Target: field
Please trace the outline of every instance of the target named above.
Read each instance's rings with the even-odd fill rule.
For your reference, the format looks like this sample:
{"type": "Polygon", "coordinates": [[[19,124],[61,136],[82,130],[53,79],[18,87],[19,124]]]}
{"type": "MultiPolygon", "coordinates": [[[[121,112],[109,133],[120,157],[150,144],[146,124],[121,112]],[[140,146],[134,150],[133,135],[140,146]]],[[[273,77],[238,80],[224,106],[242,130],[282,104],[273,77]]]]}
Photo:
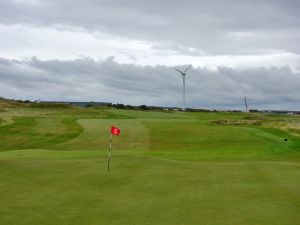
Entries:
{"type": "Polygon", "coordinates": [[[300,223],[300,117],[237,113],[153,111],[142,111],[95,108],[31,107],[27,105],[5,103],[0,104],[0,225],[158,225],[261,225],[296,225],[300,223]],[[121,130],[121,136],[113,136],[113,142],[111,171],[107,173],[107,155],[110,125],[117,125],[121,130]]]}

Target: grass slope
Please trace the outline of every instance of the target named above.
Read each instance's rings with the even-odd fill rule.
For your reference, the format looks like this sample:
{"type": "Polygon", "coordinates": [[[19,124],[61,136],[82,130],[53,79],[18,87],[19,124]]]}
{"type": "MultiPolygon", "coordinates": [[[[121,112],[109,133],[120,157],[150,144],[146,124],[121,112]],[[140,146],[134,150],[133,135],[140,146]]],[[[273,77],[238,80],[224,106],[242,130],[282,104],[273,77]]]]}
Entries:
{"type": "Polygon", "coordinates": [[[298,131],[299,117],[271,116],[264,116],[262,126],[236,125],[223,125],[210,122],[216,120],[245,121],[245,114],[221,113],[142,112],[129,110],[65,108],[36,108],[16,106],[11,108],[5,108],[0,114],[1,119],[12,122],[0,126],[0,225],[23,225],[27,224],[52,225],[56,224],[83,225],[106,224],[117,225],[129,224],[133,225],[150,224],[166,225],[170,224],[241,225],[263,224],[270,225],[294,225],[300,223],[299,211],[300,207],[300,157],[298,131]],[[113,137],[112,168],[111,173],[106,172],[109,129],[112,124],[121,127],[121,137],[113,137]]]}

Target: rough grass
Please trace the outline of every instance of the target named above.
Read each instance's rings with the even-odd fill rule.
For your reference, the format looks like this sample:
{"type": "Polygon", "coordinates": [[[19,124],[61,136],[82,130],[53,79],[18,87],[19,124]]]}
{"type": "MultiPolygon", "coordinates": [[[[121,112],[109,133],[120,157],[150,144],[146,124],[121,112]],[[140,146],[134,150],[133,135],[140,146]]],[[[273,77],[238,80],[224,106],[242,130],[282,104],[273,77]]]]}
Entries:
{"type": "Polygon", "coordinates": [[[71,108],[72,106],[71,104],[63,103],[48,103],[45,102],[41,103],[31,103],[29,106],[33,108],[47,108],[45,109],[54,108],[71,108]]]}
{"type": "Polygon", "coordinates": [[[0,126],[0,225],[23,225],[27,224],[52,225],[61,224],[72,225],[101,224],[118,225],[129,224],[134,225],[151,224],[166,225],[170,224],[241,225],[263,224],[268,225],[293,225],[300,224],[300,140],[294,133],[300,132],[295,125],[300,121],[298,117],[247,115],[240,113],[193,113],[171,112],[144,112],[129,110],[65,108],[60,109],[15,107],[6,109],[0,114],[2,118],[12,118],[12,123],[0,126]],[[112,164],[111,171],[107,173],[107,151],[110,125],[115,125],[121,128],[121,135],[113,138],[112,164]],[[224,124],[212,124],[211,120],[263,120],[263,126],[224,124]],[[278,128],[278,123],[285,123],[285,129],[278,128]],[[294,125],[288,129],[289,123],[294,125]]]}

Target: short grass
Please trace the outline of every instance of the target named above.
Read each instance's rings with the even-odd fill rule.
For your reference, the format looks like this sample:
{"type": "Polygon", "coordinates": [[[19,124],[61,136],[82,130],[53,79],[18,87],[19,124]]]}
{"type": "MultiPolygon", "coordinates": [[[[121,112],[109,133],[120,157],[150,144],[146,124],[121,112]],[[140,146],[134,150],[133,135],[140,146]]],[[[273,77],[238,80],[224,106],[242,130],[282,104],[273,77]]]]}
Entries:
{"type": "Polygon", "coordinates": [[[264,126],[222,125],[210,122],[217,120],[244,120],[246,115],[239,113],[205,113],[155,112],[107,109],[57,108],[42,108],[18,107],[5,109],[0,113],[0,117],[13,122],[0,126],[0,225],[58,225],[99,225],[136,225],[148,224],[169,225],[185,224],[224,225],[295,225],[300,224],[300,142],[297,133],[297,124],[300,118],[283,116],[263,116],[264,126]],[[115,125],[121,128],[121,135],[113,138],[112,163],[111,171],[107,173],[107,151],[110,125],[115,125]],[[279,129],[282,124],[286,126],[293,125],[290,129],[279,129]]]}

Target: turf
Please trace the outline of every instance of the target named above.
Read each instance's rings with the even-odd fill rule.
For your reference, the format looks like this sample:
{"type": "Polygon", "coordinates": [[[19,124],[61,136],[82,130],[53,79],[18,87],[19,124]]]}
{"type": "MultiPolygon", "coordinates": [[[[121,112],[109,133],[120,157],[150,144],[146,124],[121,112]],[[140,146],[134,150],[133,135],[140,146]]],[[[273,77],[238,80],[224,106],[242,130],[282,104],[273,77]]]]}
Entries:
{"type": "Polygon", "coordinates": [[[4,110],[0,114],[3,122],[0,129],[0,224],[7,225],[49,225],[64,224],[68,225],[125,224],[135,225],[150,224],[166,225],[170,224],[241,225],[263,224],[270,225],[293,225],[300,224],[300,151],[297,125],[300,121],[299,117],[264,115],[247,115],[247,120],[262,116],[263,125],[225,125],[213,123],[214,120],[245,121],[245,113],[189,113],[160,111],[156,112],[92,108],[35,108],[18,106],[4,110]],[[115,125],[121,128],[121,137],[113,137],[113,154],[111,171],[107,173],[107,151],[110,125],[115,125]]]}

